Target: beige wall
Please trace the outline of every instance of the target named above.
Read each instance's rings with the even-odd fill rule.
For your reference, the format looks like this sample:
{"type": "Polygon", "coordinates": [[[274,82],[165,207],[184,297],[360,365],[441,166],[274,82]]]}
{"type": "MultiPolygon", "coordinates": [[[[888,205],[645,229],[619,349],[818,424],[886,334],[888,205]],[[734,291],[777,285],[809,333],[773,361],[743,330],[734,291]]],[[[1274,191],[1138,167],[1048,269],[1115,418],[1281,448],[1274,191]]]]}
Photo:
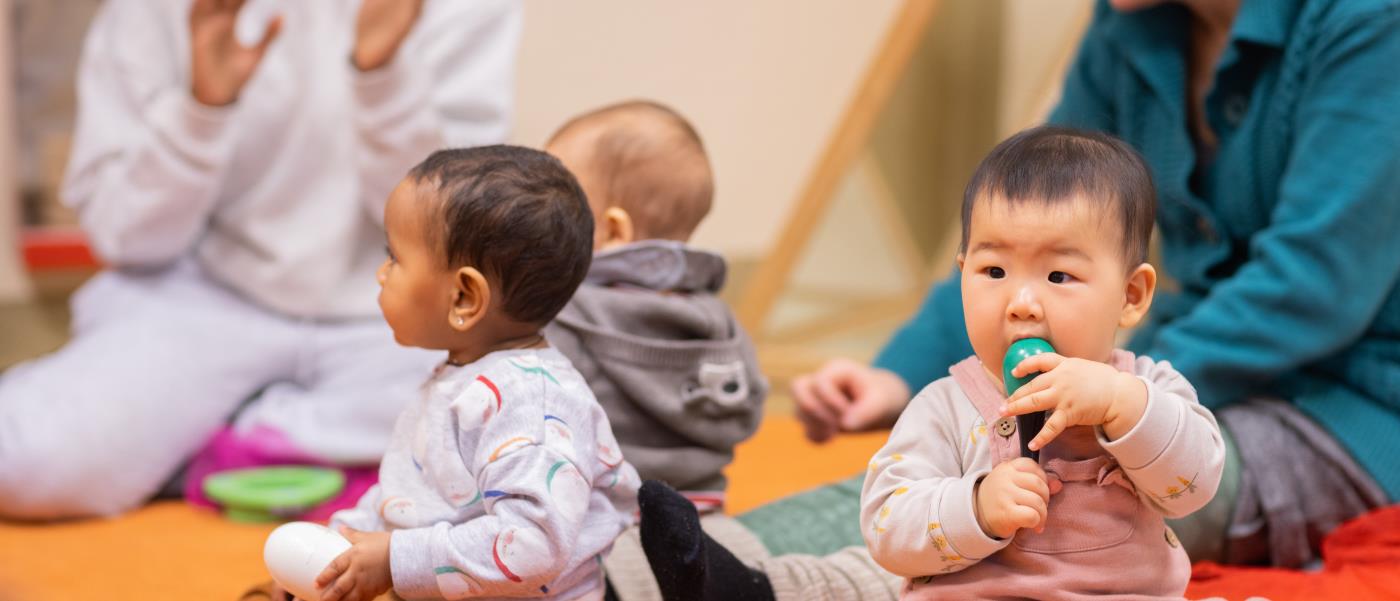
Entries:
{"type": "MultiPolygon", "coordinates": [[[[696,123],[710,150],[717,174],[716,208],[693,240],[737,258],[757,258],[768,250],[895,14],[902,0],[806,0],[800,3],[723,0],[684,3],[647,0],[526,0],[527,20],[521,47],[515,143],[538,145],[567,117],[592,107],[628,98],[648,97],[673,105],[696,123]]],[[[995,7],[976,6],[969,0],[944,0],[930,29],[931,39],[911,67],[930,71],[892,98],[890,112],[871,145],[899,197],[923,188],[935,191],[940,203],[961,187],[956,180],[991,142],[981,128],[969,134],[964,112],[995,113],[993,139],[1038,120],[1052,102],[1059,61],[1078,35],[1091,0],[1000,0],[995,7]],[[968,33],[990,16],[1001,24],[999,35],[977,36],[968,33]],[[923,159],[955,164],[955,169],[919,169],[923,159]],[[953,147],[930,150],[919,138],[935,139],[953,147]],[[936,90],[939,85],[958,85],[959,90],[936,90]]],[[[946,221],[947,211],[928,211],[907,203],[910,219],[946,221]]],[[[935,248],[944,228],[936,227],[915,237],[925,251],[935,248]]],[[[842,193],[861,195],[860,183],[842,193]]]]}
{"type": "MultiPolygon", "coordinates": [[[[903,0],[806,0],[799,2],[732,0],[681,3],[650,0],[526,0],[527,22],[520,54],[515,142],[537,145],[568,116],[598,105],[632,97],[650,97],[672,104],[696,122],[710,148],[718,179],[717,206],[694,240],[741,260],[762,257],[786,221],[793,203],[903,0]]],[[[985,146],[981,114],[995,110],[1002,135],[1023,126],[1054,101],[1042,91],[1059,76],[1054,64],[1079,30],[1090,0],[942,0],[925,45],[910,65],[914,81],[901,85],[873,136],[870,154],[877,158],[874,184],[858,179],[843,185],[841,194],[859,201],[871,195],[870,185],[887,186],[906,208],[905,218],[916,225],[915,241],[925,254],[936,247],[946,213],[936,206],[956,194],[962,174],[985,146]],[[985,21],[991,14],[1003,29],[988,36],[985,21]],[[965,143],[974,122],[977,142],[965,143]],[[979,114],[974,121],[964,117],[969,109],[979,114]]],[[[0,248],[0,296],[15,293],[13,244],[0,248]]],[[[0,239],[12,239],[14,199],[0,200],[0,239]]],[[[837,236],[866,236],[870,227],[836,228],[837,236]]],[[[0,110],[13,110],[13,104],[0,97],[0,110]]],[[[855,216],[848,207],[835,209],[836,214],[855,216]]],[[[860,264],[864,258],[837,254],[860,264]]]]}
{"type": "Polygon", "coordinates": [[[896,0],[804,0],[798,3],[743,0],[707,0],[703,2],[659,2],[652,0],[528,0],[526,25],[520,56],[515,142],[537,146],[570,115],[609,102],[643,96],[671,104],[695,122],[709,148],[717,175],[716,208],[695,236],[696,243],[736,256],[763,254],[814,163],[900,3],[896,0]]]}
{"type": "Polygon", "coordinates": [[[1001,94],[999,103],[1002,116],[1002,132],[1004,136],[1042,121],[1056,102],[1064,70],[1078,49],[1078,41],[1092,12],[1093,0],[1003,0],[1006,5],[1003,34],[1005,59],[1001,68],[1001,94]]]}

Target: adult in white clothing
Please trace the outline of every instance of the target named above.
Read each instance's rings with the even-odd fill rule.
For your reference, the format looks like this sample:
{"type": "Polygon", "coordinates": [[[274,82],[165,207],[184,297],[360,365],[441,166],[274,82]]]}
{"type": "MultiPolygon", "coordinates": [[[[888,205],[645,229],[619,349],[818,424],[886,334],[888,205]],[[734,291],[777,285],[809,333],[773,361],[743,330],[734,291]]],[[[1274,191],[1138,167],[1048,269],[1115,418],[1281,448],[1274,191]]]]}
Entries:
{"type": "Polygon", "coordinates": [[[0,517],[39,519],[120,513],[148,499],[217,433],[259,456],[353,465],[374,463],[384,453],[395,416],[428,374],[436,355],[396,346],[377,309],[375,271],[383,259],[382,205],[406,170],[438,148],[502,142],[506,137],[522,11],[516,0],[107,0],[88,33],[79,75],[77,126],[64,191],[106,268],[73,297],[72,341],[58,352],[0,373],[0,517]]]}

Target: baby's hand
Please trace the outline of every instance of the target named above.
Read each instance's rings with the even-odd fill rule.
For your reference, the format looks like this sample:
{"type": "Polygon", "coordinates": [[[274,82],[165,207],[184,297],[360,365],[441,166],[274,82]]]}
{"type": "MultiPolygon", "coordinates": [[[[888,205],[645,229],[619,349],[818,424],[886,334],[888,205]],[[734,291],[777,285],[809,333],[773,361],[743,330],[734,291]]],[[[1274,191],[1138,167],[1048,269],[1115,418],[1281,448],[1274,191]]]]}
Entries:
{"type": "Polygon", "coordinates": [[[1011,373],[1017,378],[1038,371],[1043,373],[1017,390],[1002,408],[1003,416],[1019,415],[1044,410],[1050,411],[1043,428],[1028,444],[1031,450],[1041,449],[1069,427],[1078,425],[1101,426],[1109,440],[1120,438],[1136,425],[1145,411],[1147,400],[1147,386],[1130,373],[1122,372],[1107,364],[1076,358],[1067,358],[1054,353],[1043,353],[1023,360],[1011,373]]]}
{"type": "Polygon", "coordinates": [[[351,60],[355,67],[363,72],[377,69],[388,63],[396,53],[421,15],[424,0],[370,0],[361,2],[356,27],[356,34],[351,60]]]}
{"type": "Polygon", "coordinates": [[[274,581],[271,585],[269,595],[271,601],[290,601],[294,600],[294,597],[283,589],[282,586],[274,581]]]}
{"type": "Polygon", "coordinates": [[[315,584],[321,591],[321,601],[369,601],[390,590],[392,586],[389,551],[391,535],[386,532],[362,532],[342,526],[341,533],[352,543],[352,547],[336,558],[317,578],[315,584]]]}
{"type": "Polygon", "coordinates": [[[998,465],[976,485],[974,492],[974,504],[978,523],[984,533],[999,539],[1011,538],[1020,528],[1034,528],[1038,532],[1044,529],[1050,495],[1059,490],[1058,481],[1052,484],[1037,463],[1024,456],[998,465]]]}

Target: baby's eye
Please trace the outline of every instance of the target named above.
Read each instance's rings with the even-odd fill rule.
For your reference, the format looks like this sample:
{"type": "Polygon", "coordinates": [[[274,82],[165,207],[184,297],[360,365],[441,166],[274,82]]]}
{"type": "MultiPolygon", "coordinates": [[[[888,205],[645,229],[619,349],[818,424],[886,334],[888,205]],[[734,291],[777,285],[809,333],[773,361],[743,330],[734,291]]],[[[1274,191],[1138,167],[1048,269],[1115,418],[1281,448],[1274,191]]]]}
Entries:
{"type": "Polygon", "coordinates": [[[391,248],[386,245],[385,250],[386,255],[390,262],[396,262],[396,258],[391,248]]]}
{"type": "Polygon", "coordinates": [[[993,279],[1001,279],[1005,277],[1005,272],[1003,268],[993,266],[985,269],[986,274],[993,279]]]}
{"type": "Polygon", "coordinates": [[[1073,276],[1061,271],[1053,271],[1048,275],[1048,280],[1052,283],[1059,284],[1063,284],[1073,280],[1073,276]]]}

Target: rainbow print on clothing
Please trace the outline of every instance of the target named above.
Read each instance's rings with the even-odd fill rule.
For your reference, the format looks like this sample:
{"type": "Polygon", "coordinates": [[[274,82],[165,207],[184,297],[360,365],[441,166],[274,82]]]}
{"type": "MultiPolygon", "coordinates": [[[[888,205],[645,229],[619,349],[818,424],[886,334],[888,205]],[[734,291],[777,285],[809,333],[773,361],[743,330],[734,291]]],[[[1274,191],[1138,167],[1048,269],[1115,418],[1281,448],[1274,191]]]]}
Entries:
{"type": "Polygon", "coordinates": [[[514,357],[507,360],[509,364],[526,373],[542,375],[557,385],[561,383],[547,370],[542,365],[538,357],[531,355],[527,356],[514,357]]]}

